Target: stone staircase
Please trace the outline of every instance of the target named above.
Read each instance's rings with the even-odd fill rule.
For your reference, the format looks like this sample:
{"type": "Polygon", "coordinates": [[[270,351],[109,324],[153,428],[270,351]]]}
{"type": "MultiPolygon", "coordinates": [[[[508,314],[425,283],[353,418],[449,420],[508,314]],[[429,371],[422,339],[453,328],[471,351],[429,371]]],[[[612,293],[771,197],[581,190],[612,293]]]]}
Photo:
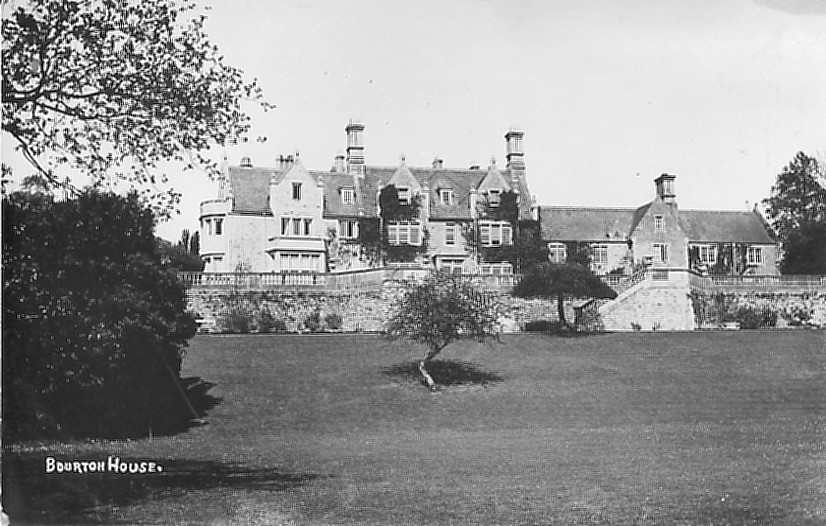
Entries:
{"type": "Polygon", "coordinates": [[[583,318],[587,319],[588,309],[597,310],[603,329],[609,331],[655,330],[682,331],[694,330],[695,326],[694,314],[688,294],[690,290],[687,274],[676,269],[643,269],[614,286],[619,295],[613,300],[599,300],[590,305],[581,306],[583,318]]]}

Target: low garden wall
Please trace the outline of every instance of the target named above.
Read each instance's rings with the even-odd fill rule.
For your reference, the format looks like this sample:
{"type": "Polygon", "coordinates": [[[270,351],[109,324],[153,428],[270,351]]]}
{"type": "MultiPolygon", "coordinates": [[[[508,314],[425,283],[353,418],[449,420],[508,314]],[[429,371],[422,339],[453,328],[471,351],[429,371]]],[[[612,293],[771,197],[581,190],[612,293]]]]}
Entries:
{"type": "MultiPolygon", "coordinates": [[[[299,332],[337,331],[350,332],[366,332],[381,331],[384,324],[403,289],[401,282],[388,280],[380,290],[356,292],[282,291],[238,291],[191,288],[188,293],[188,308],[199,320],[202,330],[212,332],[265,332],[276,331],[299,332]]],[[[532,322],[557,320],[556,302],[551,300],[515,298],[506,293],[492,292],[502,328],[506,332],[517,332],[532,322]]],[[[573,309],[569,306],[567,315],[574,319],[573,309]]]]}
{"type": "Polygon", "coordinates": [[[826,292],[815,291],[811,292],[765,292],[755,291],[733,292],[706,292],[692,291],[689,296],[694,314],[696,328],[707,329],[724,327],[755,328],[780,328],[799,327],[826,328],[826,292]]]}

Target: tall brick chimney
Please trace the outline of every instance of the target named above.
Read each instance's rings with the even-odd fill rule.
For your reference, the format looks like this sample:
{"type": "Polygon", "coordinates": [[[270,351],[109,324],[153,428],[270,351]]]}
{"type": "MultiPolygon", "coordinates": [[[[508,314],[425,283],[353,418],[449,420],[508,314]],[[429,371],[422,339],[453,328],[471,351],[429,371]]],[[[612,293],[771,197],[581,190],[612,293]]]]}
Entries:
{"type": "Polygon", "coordinates": [[[363,136],[365,125],[355,120],[351,119],[345,129],[347,136],[347,159],[347,172],[354,175],[365,175],[365,166],[363,136]]]}

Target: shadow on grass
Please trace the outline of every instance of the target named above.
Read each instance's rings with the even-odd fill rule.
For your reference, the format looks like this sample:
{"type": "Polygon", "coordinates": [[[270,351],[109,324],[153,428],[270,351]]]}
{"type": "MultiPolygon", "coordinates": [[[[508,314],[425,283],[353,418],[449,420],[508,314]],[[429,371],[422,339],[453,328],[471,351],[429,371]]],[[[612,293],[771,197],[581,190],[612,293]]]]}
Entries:
{"type": "MultiPolygon", "coordinates": [[[[437,384],[441,387],[467,385],[487,385],[500,382],[504,379],[497,374],[485,371],[470,363],[450,360],[433,360],[426,365],[427,370],[437,384]]],[[[424,383],[418,368],[418,362],[410,362],[395,365],[384,370],[385,374],[412,382],[424,383]]]]}
{"type": "MultiPolygon", "coordinates": [[[[163,472],[142,474],[98,473],[45,473],[45,454],[9,454],[3,456],[3,507],[13,524],[41,524],[90,523],[113,524],[112,507],[122,507],[145,500],[157,500],[182,494],[192,490],[208,490],[214,488],[231,491],[265,490],[282,491],[302,486],[324,476],[310,473],[289,473],[273,468],[253,469],[240,464],[229,464],[212,461],[183,459],[179,460],[141,459],[120,457],[121,462],[155,461],[162,466],[163,472]]],[[[108,460],[101,456],[85,460],[108,460]]],[[[57,456],[58,460],[72,460],[57,456]]]]}
{"type": "Polygon", "coordinates": [[[167,411],[167,416],[156,425],[155,433],[159,435],[171,435],[184,432],[190,428],[205,425],[204,418],[208,411],[218,406],[224,399],[214,396],[207,392],[217,384],[205,381],[199,377],[187,377],[180,380],[181,387],[186,398],[182,397],[180,403],[176,404],[177,411],[167,411]]]}

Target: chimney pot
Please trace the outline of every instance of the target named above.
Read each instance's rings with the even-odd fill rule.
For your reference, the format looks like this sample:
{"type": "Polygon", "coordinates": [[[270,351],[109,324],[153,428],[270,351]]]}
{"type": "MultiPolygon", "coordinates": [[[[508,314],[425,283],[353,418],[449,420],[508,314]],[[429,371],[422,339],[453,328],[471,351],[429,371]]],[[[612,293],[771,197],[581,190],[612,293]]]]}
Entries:
{"type": "Polygon", "coordinates": [[[252,168],[253,166],[250,157],[245,156],[241,158],[240,165],[243,168],[252,168]]]}

